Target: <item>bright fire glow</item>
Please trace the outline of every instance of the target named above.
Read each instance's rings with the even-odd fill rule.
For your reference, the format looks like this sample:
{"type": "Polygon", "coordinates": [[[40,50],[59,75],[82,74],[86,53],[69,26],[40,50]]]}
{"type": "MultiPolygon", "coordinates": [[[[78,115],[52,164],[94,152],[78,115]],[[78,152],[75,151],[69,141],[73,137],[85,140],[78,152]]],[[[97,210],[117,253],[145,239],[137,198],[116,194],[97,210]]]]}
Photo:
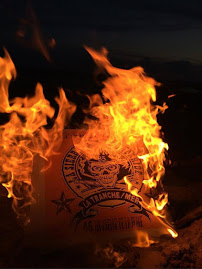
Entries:
{"type": "MultiPolygon", "coordinates": [[[[127,70],[113,67],[107,58],[107,49],[98,52],[90,48],[86,48],[99,68],[106,71],[110,76],[103,82],[104,86],[102,92],[103,102],[101,97],[95,96],[89,97],[90,101],[89,112],[96,120],[85,118],[88,125],[88,130],[80,142],[75,141],[75,146],[78,151],[82,151],[90,159],[98,159],[100,153],[104,150],[109,154],[110,158],[115,160],[120,163],[121,161],[121,153],[123,149],[129,147],[141,159],[144,170],[144,179],[143,181],[145,190],[157,187],[165,170],[163,165],[165,158],[165,150],[168,150],[168,145],[161,139],[161,127],[157,121],[157,115],[159,112],[163,113],[167,107],[165,103],[161,106],[153,104],[156,100],[156,93],[155,86],[159,85],[155,80],[149,77],[145,76],[143,69],[141,67],[137,67],[127,70]]],[[[171,235],[176,234],[165,219],[165,213],[164,208],[168,201],[168,195],[164,192],[160,193],[156,199],[152,198],[145,200],[140,195],[137,188],[131,183],[129,178],[125,177],[125,182],[128,186],[128,190],[134,195],[140,198],[142,206],[152,212],[166,228],[171,235]]]]}
{"type": "MultiPolygon", "coordinates": [[[[88,97],[90,102],[89,109],[84,110],[97,119],[87,118],[84,122],[88,124],[88,130],[80,142],[74,141],[76,149],[85,153],[86,157],[90,159],[98,159],[101,151],[106,150],[109,154],[110,158],[118,162],[123,162],[122,153],[123,149],[130,148],[142,162],[144,173],[143,183],[145,190],[158,187],[165,170],[163,165],[165,158],[165,152],[169,146],[161,139],[161,127],[156,120],[159,112],[163,113],[167,108],[165,103],[161,106],[155,105],[156,97],[155,86],[159,85],[154,79],[147,77],[141,67],[137,67],[127,70],[117,68],[111,65],[107,57],[107,50],[103,49],[99,52],[86,48],[100,69],[105,69],[110,77],[103,82],[102,97],[98,94],[88,97]]],[[[49,101],[45,99],[42,86],[38,83],[33,97],[17,98],[9,102],[8,86],[12,78],[16,76],[16,71],[13,63],[7,51],[5,51],[5,57],[0,59],[0,113],[6,113],[10,115],[10,121],[0,126],[0,183],[8,190],[8,197],[13,197],[13,208],[19,216],[26,217],[26,208],[33,202],[31,177],[33,166],[33,157],[38,154],[46,160],[56,152],[62,140],[62,134],[65,123],[69,121],[77,107],[68,101],[63,90],[59,89],[59,96],[55,99],[59,106],[59,111],[53,126],[51,129],[44,128],[47,124],[47,117],[53,118],[56,112],[50,105],[49,101]]],[[[124,178],[129,191],[134,195],[140,198],[140,202],[144,208],[152,212],[174,238],[178,235],[166,221],[165,208],[168,201],[168,195],[163,191],[155,198],[143,199],[128,177],[124,178]]],[[[148,246],[151,242],[147,234],[138,231],[138,246],[148,246]]]]}
{"type": "Polygon", "coordinates": [[[148,247],[152,244],[156,242],[154,241],[149,239],[149,237],[148,233],[144,231],[138,230],[137,233],[137,242],[133,244],[133,247],[148,247]]]}
{"type": "Polygon", "coordinates": [[[33,159],[35,155],[39,155],[47,161],[50,155],[56,154],[56,151],[62,140],[62,135],[65,122],[70,119],[75,110],[75,105],[70,104],[66,98],[64,91],[60,88],[59,92],[59,96],[55,99],[59,106],[59,111],[53,127],[50,129],[44,128],[47,124],[47,117],[53,118],[55,111],[50,105],[49,101],[45,99],[42,86],[38,83],[33,97],[29,98],[28,97],[22,98],[17,97],[13,100],[9,101],[8,87],[12,77],[16,77],[16,71],[13,63],[7,51],[5,51],[5,57],[0,59],[0,113],[10,113],[10,121],[0,126],[0,183],[8,190],[8,197],[13,197],[13,208],[18,215],[28,221],[26,209],[34,200],[32,194],[31,176],[33,167],[33,159]]]}

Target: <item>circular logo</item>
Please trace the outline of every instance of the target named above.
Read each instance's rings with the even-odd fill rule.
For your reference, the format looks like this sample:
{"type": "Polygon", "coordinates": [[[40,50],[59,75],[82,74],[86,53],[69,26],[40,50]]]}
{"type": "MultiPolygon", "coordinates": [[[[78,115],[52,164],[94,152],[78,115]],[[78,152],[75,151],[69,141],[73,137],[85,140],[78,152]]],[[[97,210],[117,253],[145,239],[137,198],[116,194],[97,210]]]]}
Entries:
{"type": "MultiPolygon", "coordinates": [[[[128,188],[123,178],[127,175],[127,179],[139,190],[140,190],[142,186],[143,176],[143,169],[141,161],[134,153],[131,149],[125,149],[119,154],[121,157],[118,162],[115,160],[110,158],[109,154],[105,151],[101,152],[98,159],[93,159],[87,160],[84,154],[78,154],[78,153],[73,146],[65,155],[62,164],[62,170],[65,182],[70,189],[79,197],[83,199],[93,194],[96,194],[102,191],[106,190],[123,190],[127,192],[128,188]]],[[[117,206],[123,204],[123,200],[117,200],[112,201],[106,201],[99,204],[101,206],[117,206]]]]}

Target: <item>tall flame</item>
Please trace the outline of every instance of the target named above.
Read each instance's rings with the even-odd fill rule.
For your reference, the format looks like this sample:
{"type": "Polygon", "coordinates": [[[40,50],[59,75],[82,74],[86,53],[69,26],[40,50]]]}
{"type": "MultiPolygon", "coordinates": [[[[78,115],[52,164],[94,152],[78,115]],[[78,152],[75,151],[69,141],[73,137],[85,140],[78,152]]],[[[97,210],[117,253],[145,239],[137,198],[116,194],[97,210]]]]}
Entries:
{"type": "MultiPolygon", "coordinates": [[[[124,149],[129,147],[141,159],[144,170],[144,179],[143,181],[145,190],[152,188],[156,188],[159,183],[164,172],[165,151],[168,150],[168,145],[162,140],[161,127],[157,121],[157,115],[159,112],[163,113],[167,107],[165,103],[161,106],[155,105],[156,97],[156,93],[155,86],[160,85],[153,79],[144,74],[143,68],[137,67],[127,70],[114,67],[107,58],[107,50],[104,48],[99,52],[87,47],[85,47],[99,68],[105,69],[109,76],[103,83],[102,95],[103,99],[97,95],[89,97],[90,101],[89,113],[93,118],[85,118],[88,125],[88,130],[80,142],[75,140],[74,143],[77,150],[84,152],[87,158],[91,158],[98,159],[100,153],[104,150],[108,152],[110,157],[118,162],[122,162],[121,157],[121,153],[124,149]]],[[[177,234],[165,220],[165,215],[164,208],[168,201],[167,194],[162,192],[156,199],[152,198],[145,200],[140,195],[137,188],[132,185],[129,178],[125,177],[125,182],[128,186],[129,191],[133,194],[140,197],[142,202],[142,206],[149,210],[167,227],[167,231],[173,236],[177,236],[177,234]]]]}
{"type": "Polygon", "coordinates": [[[66,121],[70,119],[76,108],[75,105],[69,103],[62,88],[59,91],[59,96],[55,99],[59,106],[59,111],[53,126],[51,129],[44,128],[47,124],[47,117],[52,118],[55,114],[55,110],[50,105],[49,101],[44,98],[42,85],[38,83],[35,90],[35,95],[29,99],[28,97],[22,98],[16,97],[13,101],[9,101],[8,87],[12,77],[16,77],[16,72],[15,67],[7,51],[5,49],[5,57],[0,59],[0,113],[10,113],[10,121],[0,126],[0,183],[8,190],[8,197],[13,197],[13,208],[18,215],[26,219],[27,214],[26,213],[27,206],[33,203],[31,177],[33,166],[33,157],[38,154],[47,161],[51,154],[56,154],[56,151],[62,140],[62,134],[66,121]]]}
{"type": "MultiPolygon", "coordinates": [[[[157,188],[161,183],[161,178],[165,171],[164,167],[165,153],[169,146],[162,140],[161,127],[156,120],[159,112],[163,113],[168,106],[164,103],[162,107],[155,104],[156,98],[155,86],[160,85],[155,80],[145,75],[142,67],[137,67],[127,70],[113,67],[107,58],[107,50],[103,48],[100,52],[85,47],[100,69],[105,69],[109,76],[103,83],[102,96],[98,95],[88,96],[90,102],[89,109],[83,111],[92,117],[86,117],[85,121],[88,125],[88,130],[80,141],[74,140],[74,144],[76,149],[85,153],[86,157],[90,159],[99,159],[100,153],[106,150],[110,158],[120,163],[124,162],[121,152],[125,151],[124,159],[131,158],[125,149],[130,148],[142,162],[144,173],[143,187],[145,192],[149,189],[157,188]]],[[[46,160],[56,152],[62,140],[62,135],[65,124],[70,121],[72,114],[76,111],[76,106],[68,101],[63,90],[59,89],[59,96],[55,99],[59,106],[59,111],[51,129],[46,128],[48,118],[55,117],[55,110],[45,98],[41,84],[37,84],[34,97],[21,98],[17,97],[10,101],[8,91],[10,80],[17,75],[15,67],[7,51],[5,49],[5,57],[0,59],[0,113],[9,113],[10,121],[0,126],[0,183],[8,190],[8,197],[13,197],[13,207],[19,216],[26,217],[26,208],[33,202],[31,177],[33,166],[33,157],[39,155],[46,160]]],[[[162,223],[174,238],[177,234],[166,220],[165,207],[168,201],[168,195],[163,191],[155,197],[146,198],[141,196],[137,189],[130,180],[128,175],[124,179],[129,191],[139,198],[143,207],[151,211],[156,218],[162,223]]],[[[145,233],[140,238],[140,242],[151,242],[145,233]]]]}

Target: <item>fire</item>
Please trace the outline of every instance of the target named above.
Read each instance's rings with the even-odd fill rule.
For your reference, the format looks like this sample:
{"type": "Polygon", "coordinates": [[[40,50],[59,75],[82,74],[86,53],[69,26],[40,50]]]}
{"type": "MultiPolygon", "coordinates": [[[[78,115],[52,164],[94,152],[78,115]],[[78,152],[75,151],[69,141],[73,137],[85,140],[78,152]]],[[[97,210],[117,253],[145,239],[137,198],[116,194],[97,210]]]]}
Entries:
{"type": "MultiPolygon", "coordinates": [[[[106,152],[112,163],[116,162],[125,165],[131,157],[130,152],[134,152],[142,165],[144,173],[143,186],[144,194],[149,190],[157,189],[160,185],[161,192],[156,197],[143,197],[137,189],[129,176],[123,177],[129,192],[139,198],[141,205],[156,217],[168,233],[174,237],[178,235],[167,221],[165,209],[168,202],[168,195],[163,191],[161,179],[165,171],[164,164],[165,154],[169,147],[162,139],[161,127],[157,121],[157,113],[164,113],[167,108],[165,103],[161,106],[155,105],[156,97],[155,86],[160,85],[153,78],[147,77],[141,67],[137,67],[127,70],[113,67],[107,58],[107,50],[103,48],[101,52],[85,47],[100,69],[107,71],[108,77],[103,83],[102,96],[98,95],[88,96],[90,104],[88,109],[83,111],[92,117],[86,117],[85,122],[89,127],[82,139],[77,140],[73,138],[76,150],[85,154],[86,158],[98,160],[101,154],[106,152]]],[[[34,158],[37,154],[47,161],[51,155],[57,154],[57,150],[62,141],[63,127],[70,121],[72,114],[76,111],[76,106],[68,101],[63,90],[59,88],[59,97],[55,98],[60,110],[55,116],[55,109],[50,106],[50,102],[44,97],[42,85],[38,83],[36,87],[34,96],[22,98],[17,97],[10,101],[8,91],[10,80],[16,76],[15,67],[7,51],[5,51],[5,57],[0,59],[0,113],[8,113],[11,119],[6,123],[0,126],[0,183],[8,190],[8,197],[13,197],[13,208],[18,215],[25,218],[27,207],[34,202],[31,178],[34,158]],[[57,116],[51,129],[47,129],[47,119],[57,116]]],[[[147,232],[137,231],[137,242],[138,246],[148,247],[152,242],[147,232]]]]}
{"type": "Polygon", "coordinates": [[[172,235],[173,238],[179,237],[178,236],[177,232],[173,230],[168,228],[168,230],[167,228],[168,232],[172,235]]]}
{"type": "Polygon", "coordinates": [[[39,155],[46,160],[55,153],[62,140],[62,135],[65,123],[70,119],[75,110],[75,105],[69,103],[62,88],[59,91],[59,96],[55,99],[59,106],[59,111],[53,126],[51,129],[44,128],[47,124],[47,117],[51,118],[55,115],[55,111],[50,105],[49,101],[44,98],[42,85],[38,83],[35,90],[35,96],[28,98],[29,97],[21,98],[17,97],[10,101],[8,91],[9,84],[12,78],[16,76],[16,72],[15,67],[7,51],[5,49],[5,57],[0,59],[0,113],[8,113],[10,117],[10,121],[0,126],[0,149],[1,153],[0,158],[0,183],[8,190],[8,197],[13,197],[13,208],[18,215],[19,216],[26,219],[27,215],[26,211],[28,206],[33,203],[34,199],[32,194],[33,190],[32,188],[31,177],[33,166],[33,162],[34,156],[39,155]]]}
{"type": "MultiPolygon", "coordinates": [[[[141,67],[137,67],[127,70],[114,67],[107,58],[107,50],[103,48],[99,53],[91,48],[85,47],[99,68],[106,71],[109,76],[103,83],[104,87],[102,90],[102,98],[96,95],[89,97],[90,103],[88,114],[91,114],[94,118],[86,118],[85,122],[88,126],[88,130],[80,142],[74,141],[77,151],[84,152],[87,158],[92,159],[98,159],[101,152],[106,151],[112,159],[120,163],[124,161],[121,159],[122,151],[126,148],[131,148],[142,162],[144,173],[143,187],[146,193],[149,189],[154,189],[161,185],[161,179],[165,171],[164,165],[165,155],[169,145],[162,140],[161,127],[157,121],[157,113],[164,113],[167,108],[165,103],[161,106],[155,105],[156,97],[156,93],[155,86],[160,85],[153,78],[147,77],[141,67]]],[[[153,213],[174,238],[178,235],[167,222],[164,208],[168,201],[168,195],[163,190],[155,199],[151,197],[146,199],[139,194],[138,189],[134,186],[129,177],[125,177],[124,180],[128,187],[128,190],[134,195],[140,198],[141,204],[143,207],[153,213]]]]}
{"type": "Polygon", "coordinates": [[[149,236],[147,232],[142,231],[138,231],[136,235],[137,237],[137,242],[133,244],[133,247],[142,247],[146,248],[144,247],[148,247],[152,244],[156,242],[154,241],[149,239],[149,236]]]}

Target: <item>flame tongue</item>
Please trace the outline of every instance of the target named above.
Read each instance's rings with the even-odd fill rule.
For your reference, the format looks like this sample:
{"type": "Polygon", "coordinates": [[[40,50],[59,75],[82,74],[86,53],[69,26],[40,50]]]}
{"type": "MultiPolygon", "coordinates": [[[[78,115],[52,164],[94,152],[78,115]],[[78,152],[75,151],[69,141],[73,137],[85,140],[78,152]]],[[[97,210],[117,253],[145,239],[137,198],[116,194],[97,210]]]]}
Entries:
{"type": "MultiPolygon", "coordinates": [[[[81,141],[74,141],[76,149],[85,153],[86,157],[90,159],[98,159],[101,152],[107,151],[110,157],[120,163],[122,162],[121,157],[124,149],[129,148],[141,159],[144,169],[144,189],[157,187],[159,181],[164,173],[164,168],[163,163],[165,159],[165,152],[168,148],[168,144],[164,143],[161,137],[161,127],[157,121],[157,113],[164,112],[167,107],[164,103],[162,107],[154,104],[156,100],[156,93],[155,86],[159,85],[155,80],[144,75],[142,67],[137,67],[127,70],[117,68],[112,66],[107,57],[107,50],[103,49],[99,52],[95,51],[90,48],[86,48],[89,53],[92,57],[99,68],[106,70],[110,77],[102,83],[105,85],[102,91],[104,102],[96,96],[89,97],[90,101],[89,113],[97,119],[95,120],[85,118],[89,128],[81,141]]],[[[142,205],[149,210],[164,223],[160,218],[165,218],[164,207],[167,202],[167,194],[161,193],[156,200],[152,198],[146,201],[138,194],[138,190],[132,184],[127,176],[124,181],[128,186],[129,191],[133,194],[140,197],[142,201],[142,205]]],[[[167,231],[173,235],[176,232],[166,223],[167,231]]]]}
{"type": "Polygon", "coordinates": [[[0,57],[0,112],[7,112],[9,109],[10,108],[8,96],[8,88],[11,78],[16,76],[16,72],[15,67],[7,51],[5,49],[5,57],[3,58],[0,57]]]}
{"type": "Polygon", "coordinates": [[[5,51],[5,57],[0,59],[0,112],[10,113],[10,121],[3,125],[0,125],[0,149],[1,153],[0,158],[0,182],[8,190],[8,197],[13,197],[13,207],[18,216],[26,217],[26,212],[27,206],[34,202],[32,194],[31,176],[33,167],[33,159],[36,154],[38,154],[47,161],[49,156],[55,153],[62,140],[62,134],[66,120],[70,119],[76,108],[75,105],[70,104],[66,98],[64,91],[60,88],[59,95],[60,96],[55,99],[59,106],[59,111],[52,129],[47,129],[43,127],[47,124],[47,117],[53,118],[55,111],[50,105],[49,101],[45,99],[42,86],[38,83],[33,97],[29,98],[16,98],[9,103],[8,89],[10,81],[16,74],[14,65],[7,51],[5,51]]]}
{"type": "MultiPolygon", "coordinates": [[[[100,66],[106,69],[110,76],[103,84],[105,86],[102,91],[105,102],[98,106],[94,106],[92,101],[96,98],[91,98],[91,102],[90,113],[98,119],[97,121],[93,120],[86,120],[89,126],[89,130],[79,144],[75,143],[77,149],[82,148],[88,157],[92,158],[99,155],[100,151],[105,149],[112,155],[117,156],[117,153],[128,146],[142,159],[145,166],[149,167],[154,180],[159,180],[160,176],[164,171],[163,163],[164,157],[164,149],[167,149],[167,144],[163,142],[160,136],[160,131],[161,127],[157,124],[156,116],[159,110],[165,110],[165,108],[155,106],[150,103],[156,100],[156,92],[154,86],[159,84],[154,79],[144,76],[142,67],[133,68],[129,70],[119,69],[112,66],[106,57],[106,50],[98,52],[88,48],[87,49],[99,67],[100,66]]],[[[149,180],[148,175],[144,179],[149,180]]]]}

